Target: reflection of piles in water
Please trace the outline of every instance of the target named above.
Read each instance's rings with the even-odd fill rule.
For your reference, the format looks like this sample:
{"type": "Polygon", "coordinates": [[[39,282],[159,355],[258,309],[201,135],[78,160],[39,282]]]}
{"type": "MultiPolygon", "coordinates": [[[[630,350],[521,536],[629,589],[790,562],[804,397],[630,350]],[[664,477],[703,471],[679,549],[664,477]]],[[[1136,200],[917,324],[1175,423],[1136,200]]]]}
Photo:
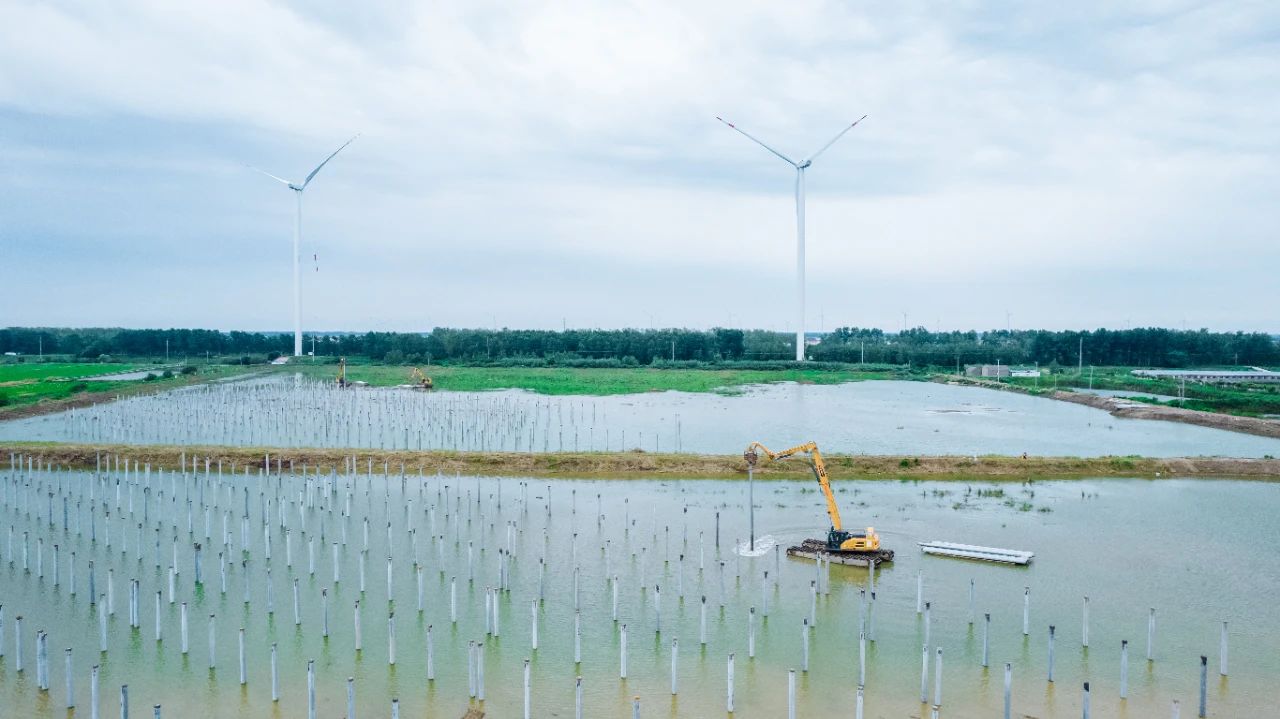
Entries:
{"type": "Polygon", "coordinates": [[[424,396],[416,392],[381,390],[345,391],[327,382],[301,379],[269,378],[235,383],[211,384],[174,392],[145,396],[68,412],[60,417],[64,440],[125,443],[260,445],[298,447],[366,447],[397,450],[515,451],[524,452],[571,451],[619,451],[637,448],[654,451],[681,450],[679,413],[661,420],[653,430],[628,433],[610,425],[606,402],[580,398],[549,398],[510,392],[480,393],[446,393],[424,396]]]}

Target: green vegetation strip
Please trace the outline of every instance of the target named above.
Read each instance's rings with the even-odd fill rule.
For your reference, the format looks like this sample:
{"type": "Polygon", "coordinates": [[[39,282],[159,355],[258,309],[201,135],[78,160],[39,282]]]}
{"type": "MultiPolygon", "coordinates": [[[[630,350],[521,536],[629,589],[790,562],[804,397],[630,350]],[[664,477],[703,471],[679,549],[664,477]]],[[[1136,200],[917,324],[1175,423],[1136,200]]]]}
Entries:
{"type": "MultiPolygon", "coordinates": [[[[68,468],[94,468],[98,455],[117,455],[159,468],[178,469],[183,457],[223,463],[226,470],[232,464],[261,466],[265,460],[310,467],[342,467],[346,457],[356,457],[358,467],[372,460],[378,472],[385,461],[391,471],[461,473],[486,476],[556,476],[610,478],[743,478],[747,470],[741,455],[652,454],[641,452],[589,453],[518,453],[265,448],[259,447],[94,445],[27,442],[0,443],[0,455],[19,453],[38,457],[41,461],[68,468]]],[[[1229,477],[1280,478],[1280,459],[1095,457],[1091,458],[978,456],[903,457],[891,456],[832,455],[825,459],[833,479],[1000,479],[1114,477],[1229,477]]],[[[812,477],[807,464],[799,460],[758,467],[756,476],[762,479],[812,477]]]]}
{"type": "MultiPolygon", "coordinates": [[[[472,391],[503,389],[522,389],[549,395],[612,395],[658,391],[711,392],[734,393],[746,385],[786,381],[814,384],[835,384],[853,381],[899,378],[893,371],[825,370],[786,369],[776,370],[618,368],[576,368],[431,366],[423,369],[432,379],[437,390],[472,391]]],[[[366,382],[373,386],[392,386],[411,383],[411,367],[388,365],[350,365],[347,370],[348,380],[366,382]]],[[[284,371],[299,371],[306,375],[329,380],[336,379],[337,366],[304,363],[283,367],[284,371]]]]}
{"type": "Polygon", "coordinates": [[[122,397],[171,389],[244,372],[244,368],[232,366],[189,367],[185,372],[183,368],[120,364],[43,363],[39,364],[0,364],[0,420],[14,419],[110,401],[122,397]],[[155,376],[150,380],[85,380],[86,376],[112,375],[131,371],[147,371],[155,376]]]}

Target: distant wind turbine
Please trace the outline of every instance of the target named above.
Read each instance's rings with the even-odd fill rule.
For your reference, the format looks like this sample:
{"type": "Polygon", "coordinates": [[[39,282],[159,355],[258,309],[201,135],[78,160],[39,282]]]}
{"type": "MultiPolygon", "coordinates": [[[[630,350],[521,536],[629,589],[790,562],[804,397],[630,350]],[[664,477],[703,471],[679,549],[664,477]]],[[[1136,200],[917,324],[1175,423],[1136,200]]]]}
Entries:
{"type": "Polygon", "coordinates": [[[841,131],[821,148],[804,160],[797,162],[779,152],[748,133],[720,117],[715,118],[735,130],[794,167],[797,173],[795,186],[797,229],[797,294],[796,361],[803,361],[805,344],[805,171],[814,160],[866,117],[864,115],[841,131]]]}
{"type": "Polygon", "coordinates": [[[301,304],[300,291],[300,249],[302,229],[302,196],[304,191],[320,170],[341,151],[357,138],[358,133],[331,154],[310,172],[301,183],[294,183],[252,166],[250,168],[285,185],[296,193],[296,217],[293,247],[294,334],[294,356],[302,356],[301,304]]]}

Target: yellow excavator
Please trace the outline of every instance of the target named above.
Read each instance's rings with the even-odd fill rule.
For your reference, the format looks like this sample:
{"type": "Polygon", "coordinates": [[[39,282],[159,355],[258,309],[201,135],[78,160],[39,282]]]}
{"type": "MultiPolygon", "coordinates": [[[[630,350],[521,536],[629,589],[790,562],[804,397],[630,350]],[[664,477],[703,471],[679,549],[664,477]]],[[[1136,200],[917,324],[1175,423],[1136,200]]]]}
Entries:
{"type": "Polygon", "coordinates": [[[339,370],[335,380],[336,385],[341,389],[356,387],[356,388],[369,386],[367,382],[358,380],[349,380],[347,377],[347,363],[344,357],[339,359],[339,370]]]}
{"type": "Polygon", "coordinates": [[[865,567],[871,562],[892,562],[894,557],[894,551],[881,548],[880,539],[873,527],[868,527],[862,532],[843,530],[840,513],[833,493],[825,466],[816,443],[811,441],[779,452],[773,452],[759,442],[752,442],[743,454],[748,466],[754,469],[762,454],[772,461],[780,461],[798,454],[808,455],[812,470],[824,495],[832,525],[825,541],[818,539],[806,539],[802,544],[788,548],[787,555],[815,559],[820,556],[838,563],[865,567]]]}
{"type": "Polygon", "coordinates": [[[415,389],[430,390],[434,387],[432,379],[424,374],[420,368],[413,367],[410,374],[411,384],[415,389]]]}

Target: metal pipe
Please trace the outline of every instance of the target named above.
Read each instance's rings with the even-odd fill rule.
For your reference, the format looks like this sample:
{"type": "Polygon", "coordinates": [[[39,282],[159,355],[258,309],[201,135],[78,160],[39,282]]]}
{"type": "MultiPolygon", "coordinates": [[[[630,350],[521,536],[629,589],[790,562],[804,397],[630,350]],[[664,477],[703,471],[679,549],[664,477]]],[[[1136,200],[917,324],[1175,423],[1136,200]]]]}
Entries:
{"type": "Polygon", "coordinates": [[[1054,679],[1055,649],[1055,625],[1050,625],[1049,629],[1048,652],[1048,682],[1052,683],[1054,679]]]}
{"type": "Polygon", "coordinates": [[[935,673],[935,687],[933,703],[935,710],[942,704],[942,672],[943,650],[940,646],[936,648],[935,673]]]}
{"type": "Polygon", "coordinates": [[[525,659],[523,667],[523,715],[524,719],[531,719],[531,686],[530,663],[530,659],[525,659]]]}
{"type": "Polygon", "coordinates": [[[1198,717],[1202,719],[1206,717],[1207,701],[1207,656],[1202,655],[1200,659],[1199,705],[1198,717]]]}
{"type": "Polygon", "coordinates": [[[734,712],[734,653],[729,653],[727,661],[727,697],[726,706],[729,713],[734,712]]]}
{"type": "Polygon", "coordinates": [[[1011,663],[1005,663],[1004,668],[1004,719],[1011,719],[1011,696],[1012,674],[1012,667],[1011,663]]]}
{"type": "Polygon", "coordinates": [[[620,678],[625,680],[627,677],[627,626],[625,623],[620,626],[620,678]]]}
{"type": "Polygon", "coordinates": [[[1120,672],[1120,698],[1123,699],[1127,698],[1128,675],[1128,640],[1122,640],[1121,649],[1120,672]]]}
{"type": "Polygon", "coordinates": [[[788,719],[796,719],[796,673],[794,669],[788,669],[788,719]]]}
{"type": "Polygon", "coordinates": [[[677,678],[678,656],[679,652],[678,643],[678,639],[673,639],[671,646],[671,693],[674,697],[678,692],[677,678]]]}
{"type": "Polygon", "coordinates": [[[802,622],[802,671],[808,673],[809,659],[809,632],[808,619],[803,617],[802,622]]]}
{"type": "Polygon", "coordinates": [[[1089,644],[1089,597],[1084,595],[1083,602],[1082,641],[1082,647],[1087,648],[1089,644]]]}
{"type": "Polygon", "coordinates": [[[922,669],[920,691],[920,699],[921,703],[925,703],[927,698],[929,667],[929,646],[924,643],[922,651],[922,669]]]}
{"type": "Polygon", "coordinates": [[[1220,639],[1220,675],[1224,677],[1228,676],[1228,622],[1223,621],[1221,626],[1220,639]]]}

